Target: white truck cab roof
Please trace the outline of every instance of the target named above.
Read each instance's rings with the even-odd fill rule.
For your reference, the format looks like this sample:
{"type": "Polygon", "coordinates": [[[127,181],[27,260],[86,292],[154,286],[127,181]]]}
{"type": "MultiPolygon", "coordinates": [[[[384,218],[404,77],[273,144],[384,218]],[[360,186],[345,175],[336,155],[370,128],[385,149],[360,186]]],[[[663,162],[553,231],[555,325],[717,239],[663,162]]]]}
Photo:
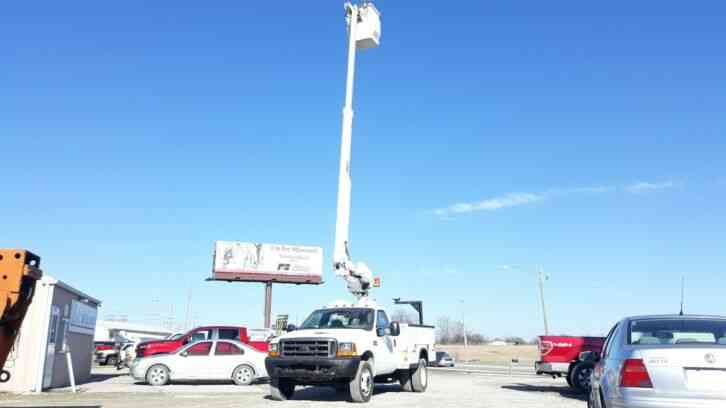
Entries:
{"type": "Polygon", "coordinates": [[[380,309],[375,301],[369,298],[365,297],[360,299],[355,303],[347,301],[341,300],[337,300],[331,303],[324,307],[324,309],[343,308],[365,308],[380,309]]]}

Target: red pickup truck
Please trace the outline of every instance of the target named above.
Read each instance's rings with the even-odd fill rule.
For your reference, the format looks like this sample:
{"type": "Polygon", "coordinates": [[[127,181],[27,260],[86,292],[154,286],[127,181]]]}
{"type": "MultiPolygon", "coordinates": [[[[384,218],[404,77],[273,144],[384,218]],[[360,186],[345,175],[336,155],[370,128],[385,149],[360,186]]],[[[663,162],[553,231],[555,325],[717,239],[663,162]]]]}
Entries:
{"type": "Polygon", "coordinates": [[[147,341],[139,343],[136,348],[136,357],[139,358],[152,355],[166,353],[171,353],[177,350],[181,347],[192,342],[214,339],[222,339],[237,340],[247,344],[263,352],[268,352],[268,342],[264,341],[252,341],[248,334],[247,328],[243,327],[227,326],[205,326],[193,329],[183,335],[173,339],[147,341]]]}
{"type": "Polygon", "coordinates": [[[604,337],[545,336],[540,336],[538,340],[540,356],[540,361],[535,362],[535,370],[538,375],[550,375],[554,378],[565,376],[568,385],[582,392],[589,392],[590,384],[590,375],[594,367],[592,362],[579,360],[580,353],[590,351],[601,352],[605,339],[604,337]]]}

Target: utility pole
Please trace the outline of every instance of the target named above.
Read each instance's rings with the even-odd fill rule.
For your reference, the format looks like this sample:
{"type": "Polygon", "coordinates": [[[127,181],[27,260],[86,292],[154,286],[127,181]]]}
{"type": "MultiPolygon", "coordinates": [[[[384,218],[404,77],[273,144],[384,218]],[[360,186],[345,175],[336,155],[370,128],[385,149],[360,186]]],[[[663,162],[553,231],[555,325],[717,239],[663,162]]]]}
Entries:
{"type": "Polygon", "coordinates": [[[546,278],[544,271],[542,267],[540,267],[538,276],[539,278],[539,287],[541,306],[544,324],[544,334],[547,335],[549,334],[548,320],[547,315],[546,305],[544,295],[544,281],[546,278]]]}
{"type": "Polygon", "coordinates": [[[187,303],[185,320],[184,323],[184,329],[186,330],[190,329],[191,304],[192,296],[192,291],[191,286],[188,291],[187,303]]]}
{"type": "Polygon", "coordinates": [[[465,304],[463,299],[459,300],[462,306],[462,323],[463,333],[464,347],[468,349],[468,339],[466,326],[465,319],[465,304]]]}

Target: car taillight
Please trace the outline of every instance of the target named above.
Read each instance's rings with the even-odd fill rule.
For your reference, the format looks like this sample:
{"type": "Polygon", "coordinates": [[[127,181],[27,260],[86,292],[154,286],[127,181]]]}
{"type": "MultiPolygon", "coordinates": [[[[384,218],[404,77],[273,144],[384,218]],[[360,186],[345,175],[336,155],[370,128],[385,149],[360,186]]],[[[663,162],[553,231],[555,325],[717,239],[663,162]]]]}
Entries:
{"type": "Polygon", "coordinates": [[[653,388],[653,385],[646,367],[644,364],[642,359],[626,359],[623,365],[621,375],[621,387],[636,388],[653,388]]]}
{"type": "Polygon", "coordinates": [[[550,341],[540,341],[539,344],[540,353],[543,357],[549,353],[553,350],[554,346],[552,342],[550,341]]]}

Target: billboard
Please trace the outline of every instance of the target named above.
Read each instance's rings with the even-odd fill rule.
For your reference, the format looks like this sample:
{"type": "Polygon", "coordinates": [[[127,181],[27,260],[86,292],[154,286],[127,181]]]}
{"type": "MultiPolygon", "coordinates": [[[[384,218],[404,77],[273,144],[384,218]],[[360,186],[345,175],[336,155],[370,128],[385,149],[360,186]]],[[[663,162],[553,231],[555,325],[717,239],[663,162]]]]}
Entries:
{"type": "Polygon", "coordinates": [[[289,283],[304,284],[318,284],[322,282],[323,249],[319,247],[277,244],[265,244],[230,241],[216,241],[213,268],[212,280],[289,283]]]}

